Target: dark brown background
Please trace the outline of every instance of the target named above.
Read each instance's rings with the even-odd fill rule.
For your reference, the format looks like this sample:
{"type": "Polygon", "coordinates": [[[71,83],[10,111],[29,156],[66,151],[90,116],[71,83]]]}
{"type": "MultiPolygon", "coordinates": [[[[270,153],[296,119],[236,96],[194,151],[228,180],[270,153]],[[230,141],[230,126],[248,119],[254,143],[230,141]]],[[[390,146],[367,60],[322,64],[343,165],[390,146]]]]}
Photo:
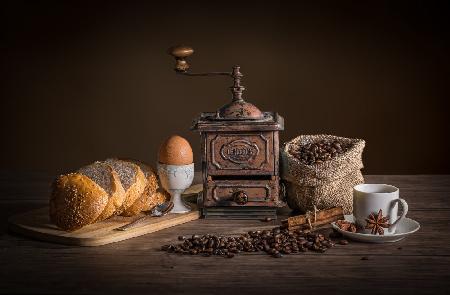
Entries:
{"type": "Polygon", "coordinates": [[[450,93],[449,28],[450,9],[446,2],[419,1],[363,3],[353,2],[302,4],[250,2],[246,3],[224,1],[220,4],[193,2],[147,4],[125,1],[121,4],[80,2],[44,3],[15,1],[2,3],[2,89],[1,109],[2,149],[1,156],[2,170],[40,170],[55,174],[95,160],[115,155],[133,157],[155,163],[158,145],[166,136],[177,133],[190,140],[198,160],[199,136],[188,130],[192,120],[202,111],[213,111],[230,99],[229,89],[230,81],[225,78],[190,78],[177,76],[172,72],[173,62],[165,52],[168,46],[181,42],[193,46],[197,51],[191,60],[194,70],[229,70],[233,64],[240,64],[244,73],[245,97],[263,110],[277,111],[285,117],[286,127],[281,140],[286,141],[300,134],[326,133],[366,139],[367,144],[364,156],[366,174],[403,174],[450,173],[449,158],[449,130],[447,101],[450,93]]]}

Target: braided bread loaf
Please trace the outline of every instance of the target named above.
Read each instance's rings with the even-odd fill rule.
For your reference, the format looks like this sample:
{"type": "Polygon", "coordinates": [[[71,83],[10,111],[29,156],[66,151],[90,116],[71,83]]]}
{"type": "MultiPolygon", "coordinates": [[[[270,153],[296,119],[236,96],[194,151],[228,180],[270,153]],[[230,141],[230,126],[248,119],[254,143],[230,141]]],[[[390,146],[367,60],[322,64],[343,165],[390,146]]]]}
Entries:
{"type": "Polygon", "coordinates": [[[103,162],[96,162],[81,168],[76,172],[59,176],[53,184],[50,200],[50,220],[63,230],[70,231],[76,230],[89,224],[101,221],[116,215],[132,216],[151,209],[167,200],[167,196],[156,193],[158,186],[157,178],[153,170],[147,165],[141,162],[130,160],[109,159],[103,162]]]}

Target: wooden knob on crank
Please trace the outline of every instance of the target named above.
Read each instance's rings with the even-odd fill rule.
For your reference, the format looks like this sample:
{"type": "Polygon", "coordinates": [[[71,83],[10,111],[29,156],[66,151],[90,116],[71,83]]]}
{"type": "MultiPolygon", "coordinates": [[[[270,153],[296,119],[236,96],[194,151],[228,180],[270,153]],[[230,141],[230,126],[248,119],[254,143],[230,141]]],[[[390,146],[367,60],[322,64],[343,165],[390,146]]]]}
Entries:
{"type": "Polygon", "coordinates": [[[194,52],[193,48],[183,45],[178,45],[172,47],[168,49],[168,53],[173,56],[176,60],[175,69],[175,71],[181,72],[185,72],[189,69],[189,65],[186,60],[186,58],[193,54],[194,52]]]}

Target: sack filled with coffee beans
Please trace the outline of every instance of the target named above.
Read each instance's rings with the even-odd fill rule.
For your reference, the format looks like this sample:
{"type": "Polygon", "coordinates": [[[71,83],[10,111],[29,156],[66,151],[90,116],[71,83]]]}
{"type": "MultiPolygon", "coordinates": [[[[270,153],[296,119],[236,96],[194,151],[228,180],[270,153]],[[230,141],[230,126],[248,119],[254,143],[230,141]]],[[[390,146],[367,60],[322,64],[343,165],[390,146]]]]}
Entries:
{"type": "Polygon", "coordinates": [[[345,214],[352,214],[352,201],[353,187],[358,184],[363,183],[364,179],[360,170],[363,168],[362,155],[365,144],[365,140],[345,138],[329,135],[301,135],[286,143],[283,147],[281,153],[281,174],[286,186],[286,194],[287,202],[290,208],[302,211],[313,210],[314,206],[318,209],[325,209],[333,207],[342,206],[345,214]]]}

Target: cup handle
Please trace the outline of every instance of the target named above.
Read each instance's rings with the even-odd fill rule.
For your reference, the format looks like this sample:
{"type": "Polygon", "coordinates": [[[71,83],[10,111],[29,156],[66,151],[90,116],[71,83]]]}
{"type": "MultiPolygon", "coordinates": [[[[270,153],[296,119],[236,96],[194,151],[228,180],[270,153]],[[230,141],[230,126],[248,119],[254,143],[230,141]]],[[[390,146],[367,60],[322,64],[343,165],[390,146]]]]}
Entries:
{"type": "Polygon", "coordinates": [[[400,221],[404,218],[408,212],[408,206],[407,202],[403,199],[399,198],[400,199],[393,200],[391,204],[391,213],[392,215],[392,210],[394,207],[395,203],[400,203],[402,207],[403,211],[401,216],[393,223],[389,226],[389,232],[391,233],[395,233],[396,229],[396,227],[400,221]]]}

